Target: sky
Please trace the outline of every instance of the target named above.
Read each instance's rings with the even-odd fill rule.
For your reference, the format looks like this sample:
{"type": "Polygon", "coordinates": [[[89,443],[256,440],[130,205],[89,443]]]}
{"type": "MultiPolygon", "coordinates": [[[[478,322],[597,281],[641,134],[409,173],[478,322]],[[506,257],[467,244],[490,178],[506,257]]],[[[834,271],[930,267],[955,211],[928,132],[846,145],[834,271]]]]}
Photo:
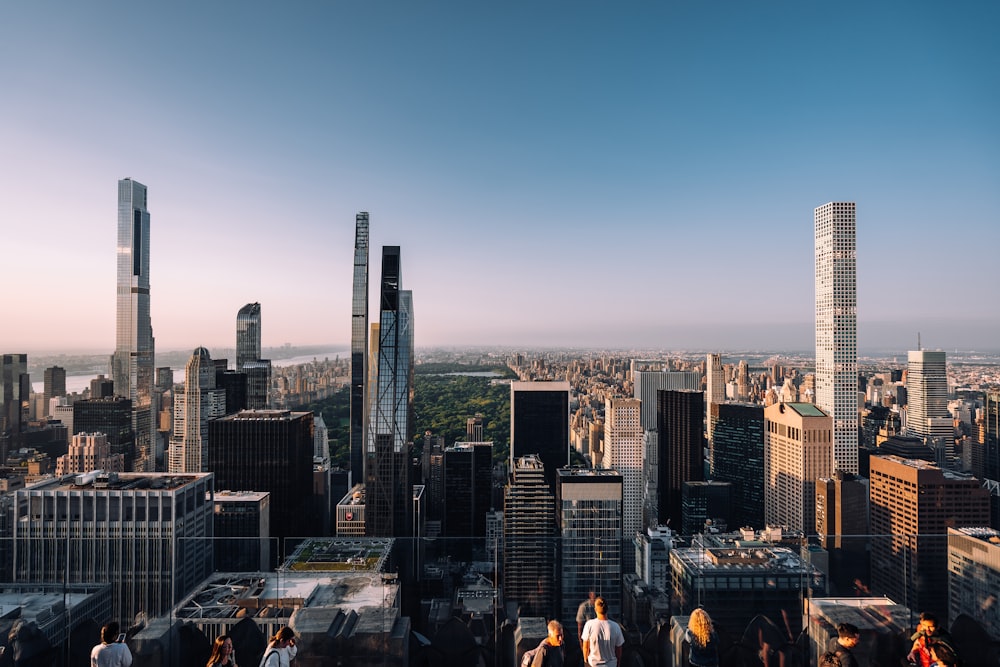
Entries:
{"type": "Polygon", "coordinates": [[[814,289],[813,208],[829,201],[857,201],[859,348],[911,349],[920,330],[925,348],[1000,349],[1000,308],[992,289],[1000,231],[1000,52],[998,3],[669,0],[661,2],[289,2],[41,2],[0,4],[0,352],[114,349],[117,180],[129,176],[149,187],[152,325],[160,350],[235,346],[235,314],[245,302],[261,302],[263,346],[349,343],[355,213],[371,212],[371,304],[376,309],[382,245],[401,245],[402,287],[413,291],[416,346],[503,345],[809,350],[813,345],[814,289]]]}

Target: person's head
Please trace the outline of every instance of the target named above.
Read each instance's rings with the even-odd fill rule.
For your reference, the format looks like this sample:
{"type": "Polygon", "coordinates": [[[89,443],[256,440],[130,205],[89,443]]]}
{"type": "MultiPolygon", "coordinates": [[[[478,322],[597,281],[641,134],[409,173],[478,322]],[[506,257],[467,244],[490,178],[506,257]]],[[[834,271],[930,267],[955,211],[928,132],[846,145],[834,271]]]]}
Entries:
{"type": "Polygon", "coordinates": [[[598,616],[603,618],[607,613],[607,603],[603,597],[597,597],[594,601],[594,609],[598,616]]]}
{"type": "Polygon", "coordinates": [[[841,623],[837,628],[840,644],[848,648],[852,648],[857,645],[860,639],[860,631],[855,625],[848,623],[841,623]]]}
{"type": "Polygon", "coordinates": [[[697,608],[692,611],[688,621],[688,627],[692,634],[700,644],[705,645],[708,643],[713,629],[712,625],[712,621],[708,613],[703,608],[697,608]]]}
{"type": "Polygon", "coordinates": [[[118,623],[113,621],[101,627],[101,642],[109,644],[117,641],[117,637],[120,633],[120,627],[118,623]]]}
{"type": "Polygon", "coordinates": [[[918,628],[919,631],[928,636],[935,634],[939,625],[937,617],[933,614],[929,612],[923,612],[920,616],[918,628]]]}
{"type": "Polygon", "coordinates": [[[227,635],[221,635],[214,641],[209,661],[209,664],[216,664],[225,660],[233,653],[233,643],[231,638],[227,635]]]}
{"type": "Polygon", "coordinates": [[[943,667],[951,667],[957,664],[957,657],[953,649],[942,641],[930,642],[930,652],[933,660],[943,667]]]}
{"type": "Polygon", "coordinates": [[[592,603],[594,603],[597,597],[597,596],[595,591],[591,590],[588,594],[588,600],[592,603]]]}
{"type": "Polygon", "coordinates": [[[277,648],[284,648],[294,644],[295,634],[289,627],[285,626],[278,630],[272,638],[271,640],[277,648]]]}
{"type": "Polygon", "coordinates": [[[547,638],[550,644],[557,646],[563,645],[563,625],[558,621],[552,620],[547,624],[548,636],[547,638]]]}

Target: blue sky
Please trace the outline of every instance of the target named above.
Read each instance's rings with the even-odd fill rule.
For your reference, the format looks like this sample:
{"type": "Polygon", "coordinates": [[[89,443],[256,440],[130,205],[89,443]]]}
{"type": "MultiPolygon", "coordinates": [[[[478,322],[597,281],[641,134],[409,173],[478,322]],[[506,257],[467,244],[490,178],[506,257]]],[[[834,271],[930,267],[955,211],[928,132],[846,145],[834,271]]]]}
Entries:
{"type": "Polygon", "coordinates": [[[348,341],[354,214],[371,212],[373,298],[382,244],[402,246],[403,287],[413,290],[418,345],[463,344],[572,345],[810,349],[813,312],[813,208],[832,199],[858,202],[859,346],[907,349],[921,329],[926,347],[1000,348],[1000,311],[989,289],[1000,241],[1000,43],[994,33],[1000,14],[996,3],[882,2],[554,2],[92,3],[9,3],[0,8],[0,252],[7,286],[0,293],[2,351],[114,348],[115,181],[128,175],[149,186],[153,325],[159,349],[234,345],[235,312],[248,301],[262,302],[264,346],[348,341]]]}

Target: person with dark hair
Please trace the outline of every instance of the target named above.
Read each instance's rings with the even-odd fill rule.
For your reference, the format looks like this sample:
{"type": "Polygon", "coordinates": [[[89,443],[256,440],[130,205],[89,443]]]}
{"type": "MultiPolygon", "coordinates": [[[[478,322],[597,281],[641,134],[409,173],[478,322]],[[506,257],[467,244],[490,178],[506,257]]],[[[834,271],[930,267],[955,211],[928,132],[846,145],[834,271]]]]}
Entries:
{"type": "Polygon", "coordinates": [[[278,630],[271,638],[261,660],[260,667],[289,667],[291,660],[295,657],[297,650],[295,644],[295,633],[289,627],[285,626],[278,630]]]}
{"type": "Polygon", "coordinates": [[[931,642],[931,656],[939,667],[956,667],[960,664],[957,655],[954,650],[950,645],[943,642],[931,642]]]}
{"type": "Polygon", "coordinates": [[[235,659],[235,653],[232,640],[228,635],[220,635],[214,642],[211,654],[206,667],[237,667],[235,659]]]}
{"type": "Polygon", "coordinates": [[[591,667],[617,667],[620,663],[624,638],[621,628],[615,621],[609,619],[607,615],[607,604],[603,597],[597,597],[594,603],[596,618],[587,621],[582,631],[582,643],[584,662],[591,667]]]}
{"type": "Polygon", "coordinates": [[[128,647],[124,642],[124,635],[120,633],[120,625],[116,622],[110,622],[101,628],[101,642],[92,649],[90,662],[92,667],[130,667],[132,663],[132,655],[128,647]]]}
{"type": "Polygon", "coordinates": [[[858,667],[858,662],[852,651],[858,645],[860,638],[860,631],[855,625],[848,623],[841,623],[837,628],[838,636],[830,639],[827,650],[828,654],[833,654],[842,667],[858,667]]]}
{"type": "Polygon", "coordinates": [[[933,657],[931,653],[932,646],[936,644],[945,644],[957,661],[957,652],[954,648],[954,643],[949,633],[941,627],[936,616],[929,612],[925,612],[920,615],[920,619],[917,630],[911,637],[913,644],[910,652],[907,656],[907,661],[920,667],[930,667],[937,662],[933,657]]]}

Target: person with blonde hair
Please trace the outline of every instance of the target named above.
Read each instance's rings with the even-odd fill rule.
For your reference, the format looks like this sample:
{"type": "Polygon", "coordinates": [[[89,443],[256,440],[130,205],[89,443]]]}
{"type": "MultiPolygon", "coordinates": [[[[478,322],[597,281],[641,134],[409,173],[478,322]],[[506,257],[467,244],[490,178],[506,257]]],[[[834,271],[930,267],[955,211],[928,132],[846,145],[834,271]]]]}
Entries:
{"type": "Polygon", "coordinates": [[[684,639],[689,643],[689,662],[692,667],[717,667],[719,663],[718,637],[715,632],[711,618],[707,612],[700,607],[692,611],[688,621],[688,626],[684,639]]]}

